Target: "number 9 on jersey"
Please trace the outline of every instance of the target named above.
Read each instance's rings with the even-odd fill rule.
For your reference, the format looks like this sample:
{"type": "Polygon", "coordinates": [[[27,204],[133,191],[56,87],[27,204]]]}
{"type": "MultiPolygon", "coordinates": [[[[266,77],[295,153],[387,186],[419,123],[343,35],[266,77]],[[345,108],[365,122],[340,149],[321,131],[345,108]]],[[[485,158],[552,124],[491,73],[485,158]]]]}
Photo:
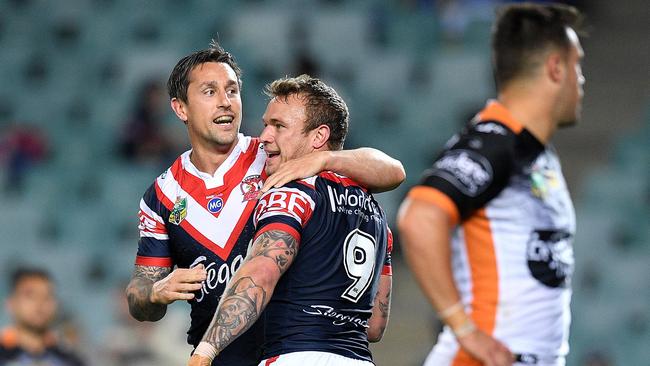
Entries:
{"type": "Polygon", "coordinates": [[[348,277],[354,281],[344,292],[341,297],[356,303],[366,291],[372,280],[376,263],[376,243],[374,237],[358,229],[356,229],[347,235],[343,246],[344,254],[344,266],[348,277]]]}

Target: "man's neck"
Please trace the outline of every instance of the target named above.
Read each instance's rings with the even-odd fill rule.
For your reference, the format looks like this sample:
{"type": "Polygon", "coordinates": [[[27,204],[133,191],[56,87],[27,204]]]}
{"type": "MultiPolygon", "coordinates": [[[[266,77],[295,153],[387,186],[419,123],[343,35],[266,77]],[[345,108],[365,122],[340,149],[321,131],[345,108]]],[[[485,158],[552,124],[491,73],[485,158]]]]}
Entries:
{"type": "Polygon", "coordinates": [[[238,142],[237,138],[230,146],[216,145],[211,146],[193,145],[190,155],[190,160],[195,167],[201,172],[213,175],[234,149],[238,142]]]}
{"type": "Polygon", "coordinates": [[[43,332],[37,332],[29,328],[20,326],[16,326],[17,338],[17,342],[20,347],[26,351],[31,354],[40,354],[44,352],[47,346],[47,333],[43,332]]]}
{"type": "Polygon", "coordinates": [[[554,96],[544,92],[542,89],[535,89],[529,85],[521,85],[513,84],[501,91],[498,96],[498,100],[511,114],[514,119],[520,123],[537,139],[544,144],[548,142],[556,129],[556,124],[553,118],[553,114],[552,107],[555,102],[554,96]]]}

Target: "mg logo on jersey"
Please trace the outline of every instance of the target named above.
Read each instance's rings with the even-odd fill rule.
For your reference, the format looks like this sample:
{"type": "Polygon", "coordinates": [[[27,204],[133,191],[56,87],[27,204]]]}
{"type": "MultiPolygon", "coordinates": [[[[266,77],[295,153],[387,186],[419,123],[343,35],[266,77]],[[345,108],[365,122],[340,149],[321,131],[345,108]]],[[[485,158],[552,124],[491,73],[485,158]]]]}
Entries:
{"type": "Polygon", "coordinates": [[[223,207],[223,201],[221,197],[215,197],[210,200],[207,204],[207,209],[212,213],[219,213],[223,207]]]}

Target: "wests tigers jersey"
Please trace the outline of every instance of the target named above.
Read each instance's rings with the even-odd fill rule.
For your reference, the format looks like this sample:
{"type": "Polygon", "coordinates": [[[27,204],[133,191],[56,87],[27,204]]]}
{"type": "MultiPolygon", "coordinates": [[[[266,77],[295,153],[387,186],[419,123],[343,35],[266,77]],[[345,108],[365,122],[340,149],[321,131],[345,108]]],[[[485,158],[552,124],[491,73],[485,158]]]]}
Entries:
{"type": "Polygon", "coordinates": [[[279,280],[272,297],[263,315],[265,332],[264,358],[299,351],[318,351],[332,353],[355,359],[371,361],[371,354],[368,348],[367,329],[380,276],[391,272],[390,255],[392,238],[386,223],[385,214],[373,197],[352,180],[329,172],[323,172],[317,176],[289,183],[284,187],[271,190],[261,197],[254,214],[257,236],[269,230],[282,230],[294,236],[299,243],[298,251],[292,264],[279,280]]]}
{"type": "MultiPolygon", "coordinates": [[[[190,268],[203,263],[207,271],[207,277],[201,290],[195,293],[196,297],[189,302],[191,306],[191,323],[188,333],[188,343],[197,346],[212,319],[226,284],[243,261],[253,235],[252,213],[257,202],[257,196],[263,184],[266,155],[257,138],[246,137],[240,134],[236,147],[213,175],[200,172],[190,161],[190,151],[183,153],[154,183],[146,192],[140,203],[140,238],[136,261],[137,265],[190,268]]],[[[262,334],[259,327],[254,327],[228,347],[214,360],[217,365],[257,365],[262,334]]]]}
{"type": "MultiPolygon", "coordinates": [[[[439,206],[458,224],[452,240],[452,266],[456,285],[468,312],[479,328],[504,342],[512,351],[527,359],[551,359],[564,356],[568,352],[569,306],[571,293],[570,282],[573,266],[572,243],[575,231],[575,214],[557,156],[552,146],[542,144],[514,118],[504,106],[492,100],[462,133],[452,139],[419,184],[410,191],[409,197],[439,206]]],[[[433,354],[449,354],[472,365],[469,356],[460,350],[450,329],[446,327],[433,354]]]]}

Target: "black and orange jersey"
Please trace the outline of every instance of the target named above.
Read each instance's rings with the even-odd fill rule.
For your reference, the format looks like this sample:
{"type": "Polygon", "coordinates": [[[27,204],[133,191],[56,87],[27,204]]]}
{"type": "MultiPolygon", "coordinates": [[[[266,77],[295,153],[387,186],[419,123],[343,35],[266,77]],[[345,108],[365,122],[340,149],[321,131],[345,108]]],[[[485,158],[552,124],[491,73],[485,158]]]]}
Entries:
{"type": "Polygon", "coordinates": [[[17,332],[15,328],[8,327],[0,330],[0,365],[19,366],[45,365],[66,366],[83,366],[84,362],[75,354],[58,346],[53,336],[48,336],[47,345],[43,352],[39,354],[33,354],[24,349],[19,345],[17,332]]]}
{"type": "MultiPolygon", "coordinates": [[[[460,134],[453,137],[417,186],[408,193],[411,199],[429,202],[445,210],[456,226],[452,241],[452,265],[455,281],[467,310],[479,328],[501,340],[515,353],[551,356],[564,356],[568,351],[570,280],[573,268],[572,242],[575,230],[575,215],[557,155],[550,144],[544,145],[510,115],[507,109],[496,101],[491,101],[460,134]]],[[[451,331],[446,328],[433,352],[457,352],[459,348],[451,331]]],[[[457,358],[468,359],[466,354],[459,352],[457,358]]]]}

